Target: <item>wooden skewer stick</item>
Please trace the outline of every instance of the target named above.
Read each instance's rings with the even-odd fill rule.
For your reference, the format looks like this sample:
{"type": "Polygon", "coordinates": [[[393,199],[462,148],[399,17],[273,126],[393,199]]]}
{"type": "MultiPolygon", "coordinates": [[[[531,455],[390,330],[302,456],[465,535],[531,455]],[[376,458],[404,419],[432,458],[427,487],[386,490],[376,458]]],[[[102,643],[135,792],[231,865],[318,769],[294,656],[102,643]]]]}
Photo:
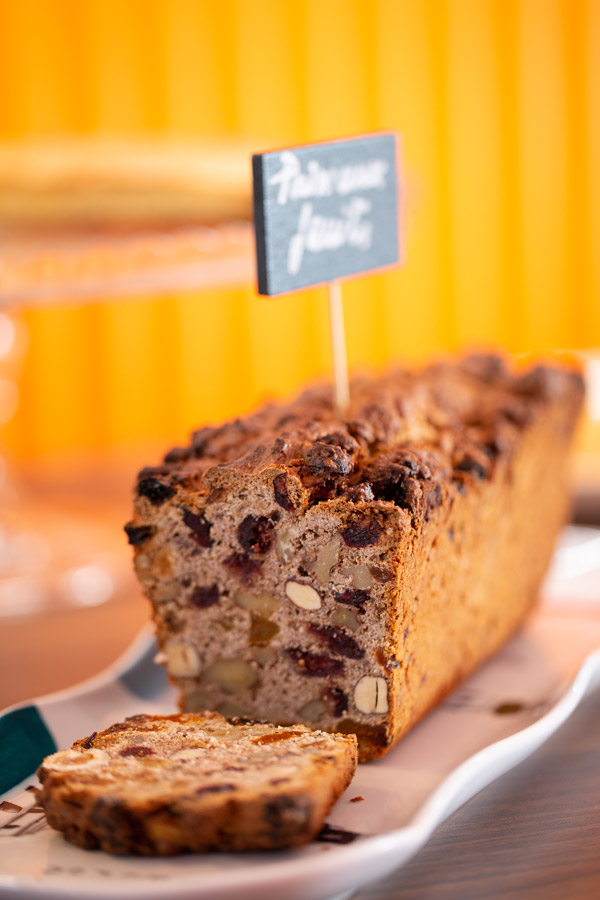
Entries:
{"type": "Polygon", "coordinates": [[[331,281],[328,286],[329,306],[331,339],[335,384],[335,403],[336,411],[339,416],[344,416],[347,411],[350,399],[346,345],[341,286],[338,281],[331,281]]]}

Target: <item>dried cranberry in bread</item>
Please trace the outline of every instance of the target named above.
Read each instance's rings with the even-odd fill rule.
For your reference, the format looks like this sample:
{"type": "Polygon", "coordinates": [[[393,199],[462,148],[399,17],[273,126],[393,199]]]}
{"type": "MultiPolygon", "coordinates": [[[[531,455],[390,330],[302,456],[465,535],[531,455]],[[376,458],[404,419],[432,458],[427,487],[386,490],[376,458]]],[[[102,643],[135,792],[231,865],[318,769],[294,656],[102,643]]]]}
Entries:
{"type": "Polygon", "coordinates": [[[168,855],[191,851],[260,850],[295,846],[308,842],[318,833],[329,810],[351,781],[357,764],[356,737],[311,731],[300,725],[286,729],[264,724],[230,723],[216,713],[163,716],[139,715],[76,742],[71,749],[60,751],[46,758],[37,773],[43,786],[38,794],[50,825],[79,847],[117,854],[168,855]]]}
{"type": "Polygon", "coordinates": [[[566,457],[584,393],[580,374],[557,363],[516,371],[495,356],[479,356],[351,382],[351,407],[343,420],[335,416],[330,387],[311,389],[288,405],[271,405],[246,418],[196,432],[190,446],[169,451],[162,465],[142,470],[137,483],[134,520],[125,528],[135,549],[135,569],[152,604],[162,656],[186,710],[214,708],[222,712],[282,723],[300,721],[326,730],[357,733],[362,760],[382,754],[461,679],[498,648],[517,627],[533,603],[567,511],[566,457]]]}

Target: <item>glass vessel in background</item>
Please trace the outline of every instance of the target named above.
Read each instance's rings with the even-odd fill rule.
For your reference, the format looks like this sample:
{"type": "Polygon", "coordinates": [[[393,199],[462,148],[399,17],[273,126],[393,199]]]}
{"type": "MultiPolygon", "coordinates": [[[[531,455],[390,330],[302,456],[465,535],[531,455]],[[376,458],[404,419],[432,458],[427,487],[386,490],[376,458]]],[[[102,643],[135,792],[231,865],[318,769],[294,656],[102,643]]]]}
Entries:
{"type": "MultiPolygon", "coordinates": [[[[118,537],[92,503],[85,514],[76,514],[71,502],[57,493],[52,497],[24,477],[13,460],[2,454],[0,447],[0,619],[19,619],[80,606],[93,606],[111,599],[130,583],[130,575],[119,550],[118,537]]],[[[19,407],[18,379],[27,349],[27,333],[22,318],[0,311],[0,428],[8,424],[19,407]]]]}
{"type": "MultiPolygon", "coordinates": [[[[15,236],[4,258],[6,277],[0,290],[0,305],[8,311],[0,312],[0,428],[12,418],[19,404],[18,379],[26,350],[27,337],[24,323],[9,311],[16,296],[19,306],[88,299],[124,297],[135,295],[149,297],[164,290],[204,289],[221,285],[249,284],[254,272],[252,233],[249,222],[234,222],[216,226],[188,226],[171,230],[131,231],[126,235],[62,235],[46,242],[30,234],[20,242],[15,236]]],[[[107,601],[131,582],[129,559],[124,566],[122,530],[111,521],[82,507],[77,513],[66,511],[60,497],[40,497],[30,484],[14,477],[14,466],[2,453],[0,445],[0,617],[19,618],[77,606],[95,605],[107,601]]]]}
{"type": "MultiPolygon", "coordinates": [[[[18,313],[32,306],[152,296],[168,291],[194,290],[250,283],[254,277],[253,236],[250,220],[249,148],[235,144],[178,144],[168,141],[62,140],[0,143],[0,265],[0,428],[11,420],[19,405],[18,381],[27,349],[26,327],[18,313]]],[[[0,618],[19,618],[104,603],[133,584],[129,555],[124,550],[123,524],[91,472],[76,487],[50,483],[3,454],[0,439],[0,618]]]]}

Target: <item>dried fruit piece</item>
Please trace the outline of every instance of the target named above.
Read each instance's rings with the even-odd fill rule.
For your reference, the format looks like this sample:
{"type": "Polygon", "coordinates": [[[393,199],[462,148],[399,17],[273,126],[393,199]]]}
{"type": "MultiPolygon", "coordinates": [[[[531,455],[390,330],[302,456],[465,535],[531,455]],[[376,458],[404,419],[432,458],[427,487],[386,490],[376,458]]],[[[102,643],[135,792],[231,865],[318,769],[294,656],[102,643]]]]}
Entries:
{"type": "Polygon", "coordinates": [[[234,597],[236,603],[247,610],[254,611],[268,617],[274,614],[278,609],[280,605],[280,601],[271,594],[264,592],[257,594],[242,590],[237,592],[234,597]]]}
{"type": "Polygon", "coordinates": [[[341,569],[341,574],[349,575],[352,579],[354,589],[367,590],[373,587],[375,583],[370,571],[368,567],[364,565],[359,564],[357,565],[350,565],[341,569]]]}
{"type": "Polygon", "coordinates": [[[198,675],[200,671],[200,662],[198,654],[195,648],[191,645],[187,643],[172,643],[163,648],[167,658],[167,666],[170,674],[174,677],[192,677],[198,675]]]}
{"type": "Polygon", "coordinates": [[[338,537],[317,548],[316,555],[316,559],[312,566],[312,569],[319,584],[324,585],[329,582],[331,570],[338,562],[340,549],[339,542],[338,537]]]}
{"type": "Polygon", "coordinates": [[[259,559],[252,559],[246,554],[236,552],[229,557],[224,561],[225,565],[243,580],[246,582],[250,581],[257,572],[259,572],[262,566],[262,561],[259,559]]]}
{"type": "Polygon", "coordinates": [[[285,525],[278,527],[275,535],[277,550],[281,560],[285,564],[289,564],[293,558],[295,551],[293,543],[291,531],[289,527],[285,525]]]}
{"type": "Polygon", "coordinates": [[[252,739],[252,743],[261,745],[266,744],[276,743],[284,740],[288,740],[294,737],[301,736],[304,732],[286,730],[263,735],[252,739]]]}
{"type": "Polygon", "coordinates": [[[237,658],[232,659],[221,659],[215,661],[205,669],[202,676],[204,681],[215,684],[224,689],[236,693],[241,692],[252,686],[257,681],[257,673],[248,662],[237,658]]]}
{"type": "Polygon", "coordinates": [[[213,545],[213,541],[210,535],[212,524],[207,520],[203,514],[197,514],[182,506],[184,523],[192,532],[195,540],[198,545],[203,548],[208,548],[213,545]]]}
{"type": "Polygon", "coordinates": [[[356,439],[350,434],[344,431],[333,431],[320,436],[319,440],[323,443],[337,446],[342,448],[351,455],[355,455],[359,449],[359,445],[356,439]]]}
{"type": "Polygon", "coordinates": [[[155,532],[154,526],[148,525],[134,526],[132,522],[128,522],[124,527],[128,539],[128,543],[133,546],[138,546],[144,543],[152,537],[155,532]]]}
{"type": "Polygon", "coordinates": [[[350,522],[350,523],[341,533],[343,539],[348,546],[355,548],[360,548],[374,544],[378,542],[384,530],[380,523],[376,520],[369,516],[364,516],[350,522]]]}
{"type": "Polygon", "coordinates": [[[288,580],[285,585],[285,592],[289,599],[298,607],[307,610],[316,610],[320,608],[322,602],[319,594],[311,585],[292,580],[288,580]]]}
{"type": "Polygon", "coordinates": [[[81,745],[82,749],[87,750],[92,748],[94,744],[94,741],[98,733],[95,731],[85,739],[81,745]]]}
{"type": "Polygon", "coordinates": [[[325,692],[324,696],[332,705],[332,715],[338,717],[344,714],[348,708],[348,697],[342,689],[337,687],[332,687],[325,692]]]}
{"type": "Polygon", "coordinates": [[[364,611],[364,607],[370,598],[368,591],[360,589],[347,589],[342,592],[335,595],[335,599],[339,603],[358,608],[359,610],[364,611]]]}
{"type": "Polygon", "coordinates": [[[323,654],[315,654],[305,651],[300,648],[287,648],[286,652],[293,661],[297,663],[300,670],[305,674],[311,676],[320,677],[343,674],[344,666],[342,661],[323,654]]]}
{"type": "Polygon", "coordinates": [[[293,512],[295,508],[290,498],[286,475],[283,472],[275,477],[273,482],[274,490],[274,497],[276,502],[286,511],[293,512]]]}
{"type": "Polygon", "coordinates": [[[170,552],[168,548],[164,547],[154,558],[154,563],[153,567],[156,573],[160,575],[169,577],[173,575],[173,565],[170,552]]]}
{"type": "Polygon", "coordinates": [[[253,613],[251,618],[251,622],[249,642],[250,646],[266,646],[280,630],[277,624],[268,619],[253,613]]]}
{"type": "Polygon", "coordinates": [[[333,475],[349,475],[353,470],[354,466],[352,458],[349,455],[342,447],[329,444],[317,440],[305,455],[305,461],[306,465],[313,473],[333,475]]]}
{"type": "Polygon", "coordinates": [[[195,588],[190,597],[190,602],[195,606],[202,609],[210,607],[217,604],[219,600],[219,589],[217,583],[209,586],[199,586],[195,588]]]}
{"type": "Polygon", "coordinates": [[[357,610],[352,608],[338,607],[334,612],[331,618],[332,624],[339,627],[348,629],[354,632],[358,630],[360,624],[358,620],[357,610]]]}
{"type": "Polygon", "coordinates": [[[344,482],[340,480],[343,476],[326,476],[321,473],[312,473],[307,469],[308,475],[303,476],[303,484],[310,492],[310,504],[314,504],[326,500],[331,499],[338,495],[340,487],[344,482]]]}
{"type": "MultiPolygon", "coordinates": [[[[406,477],[393,485],[389,490],[389,496],[385,496],[385,499],[391,499],[396,505],[413,513],[417,513],[421,510],[423,501],[423,487],[420,481],[416,478],[406,477]]],[[[380,491],[377,496],[381,496],[380,491]]]]}
{"type": "Polygon", "coordinates": [[[386,570],[378,567],[370,566],[369,571],[375,580],[380,583],[386,583],[394,579],[394,573],[390,570],[386,570]]]}
{"type": "Polygon", "coordinates": [[[163,504],[175,494],[175,489],[153,477],[143,478],[138,482],[137,489],[138,495],[146,497],[153,505],[158,506],[163,504]]]}
{"type": "Polygon", "coordinates": [[[334,652],[351,659],[360,659],[364,657],[365,653],[364,649],[359,645],[355,639],[339,628],[327,625],[318,625],[311,623],[307,626],[308,632],[312,634],[320,640],[328,645],[334,652]]]}
{"type": "Polygon", "coordinates": [[[141,745],[131,745],[120,751],[119,756],[124,757],[133,757],[142,758],[149,755],[154,755],[154,750],[149,747],[141,745]]]}
{"type": "Polygon", "coordinates": [[[270,548],[274,523],[272,519],[265,516],[257,516],[247,515],[238,527],[237,532],[238,540],[243,549],[250,553],[263,554],[270,548]]]}
{"type": "Polygon", "coordinates": [[[392,502],[399,507],[408,510],[414,515],[422,516],[427,520],[432,510],[441,504],[443,495],[441,485],[432,480],[432,470],[430,466],[434,459],[432,455],[424,451],[401,450],[392,450],[382,454],[365,469],[365,474],[371,481],[376,498],[392,502]]]}
{"type": "Polygon", "coordinates": [[[388,711],[387,689],[387,683],[384,678],[375,676],[365,675],[357,682],[354,692],[354,702],[358,710],[366,714],[385,713],[388,711]]]}

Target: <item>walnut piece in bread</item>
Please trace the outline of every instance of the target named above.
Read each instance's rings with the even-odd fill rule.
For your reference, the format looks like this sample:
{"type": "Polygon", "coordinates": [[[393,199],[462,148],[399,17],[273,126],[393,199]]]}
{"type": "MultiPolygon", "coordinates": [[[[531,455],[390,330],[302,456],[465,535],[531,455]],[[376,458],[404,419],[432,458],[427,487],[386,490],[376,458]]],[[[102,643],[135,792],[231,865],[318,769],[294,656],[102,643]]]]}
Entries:
{"type": "Polygon", "coordinates": [[[381,755],[462,679],[501,646],[522,621],[534,602],[568,506],[566,458],[583,397],[582,377],[571,368],[554,363],[520,370],[493,356],[477,356],[372,378],[352,379],[351,406],[343,420],[335,416],[331,387],[310,389],[290,404],[269,406],[248,417],[194,433],[191,446],[170,451],[160,466],[142,470],[137,481],[134,520],[125,528],[135,552],[136,571],[153,608],[159,642],[170,676],[181,690],[184,710],[209,709],[282,724],[298,721],[326,730],[358,734],[361,760],[381,755]]]}
{"type": "Polygon", "coordinates": [[[138,715],[76,742],[71,749],[59,751],[46,758],[37,772],[43,786],[38,795],[50,825],[75,844],[86,849],[99,848],[112,854],[169,855],[185,852],[260,850],[299,846],[316,837],[328,812],[351,781],[357,764],[356,737],[308,730],[302,725],[285,728],[264,724],[229,722],[217,713],[162,716],[138,715]]]}

